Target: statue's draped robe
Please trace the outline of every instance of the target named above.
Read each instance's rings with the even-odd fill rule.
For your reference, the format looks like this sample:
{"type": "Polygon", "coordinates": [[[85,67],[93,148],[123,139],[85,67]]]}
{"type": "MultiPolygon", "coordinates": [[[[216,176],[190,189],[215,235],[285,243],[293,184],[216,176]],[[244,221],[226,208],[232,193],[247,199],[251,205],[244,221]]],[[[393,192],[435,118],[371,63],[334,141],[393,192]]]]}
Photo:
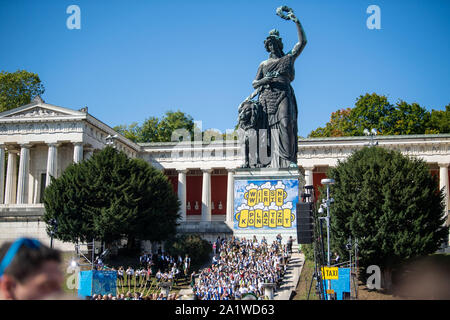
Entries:
{"type": "Polygon", "coordinates": [[[268,124],[270,131],[271,157],[271,167],[278,168],[289,167],[292,163],[297,164],[297,153],[298,149],[297,138],[297,122],[298,110],[296,100],[293,89],[290,84],[294,79],[295,75],[294,65],[295,56],[289,53],[278,59],[270,59],[262,63],[259,68],[257,73],[256,80],[260,80],[268,75],[278,75],[270,83],[261,87],[259,97],[259,102],[267,114],[268,124]]]}

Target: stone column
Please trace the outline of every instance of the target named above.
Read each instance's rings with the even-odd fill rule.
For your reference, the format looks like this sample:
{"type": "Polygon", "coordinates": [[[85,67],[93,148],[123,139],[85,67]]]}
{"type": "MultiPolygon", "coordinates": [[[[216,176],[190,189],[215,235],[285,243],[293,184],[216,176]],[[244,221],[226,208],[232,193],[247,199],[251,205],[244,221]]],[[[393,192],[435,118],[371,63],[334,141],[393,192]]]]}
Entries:
{"type": "Polygon", "coordinates": [[[85,154],[84,160],[88,160],[89,159],[93,156],[94,150],[92,147],[88,147],[88,148],[85,147],[83,148],[86,152],[86,156],[85,154]]]}
{"type": "Polygon", "coordinates": [[[9,149],[8,150],[8,156],[7,171],[5,191],[5,204],[14,204],[16,199],[16,193],[17,189],[16,188],[17,178],[16,173],[17,175],[17,151],[9,149]]]}
{"type": "Polygon", "coordinates": [[[78,163],[82,161],[83,161],[83,143],[79,142],[75,143],[74,144],[74,157],[73,159],[74,163],[78,163]]]}
{"type": "Polygon", "coordinates": [[[17,204],[23,204],[28,202],[27,196],[27,192],[29,187],[28,180],[29,182],[29,169],[30,149],[31,145],[21,145],[19,171],[17,189],[17,204]]]}
{"type": "Polygon", "coordinates": [[[306,185],[313,185],[313,174],[314,166],[310,167],[304,167],[305,173],[305,181],[306,185]]]}
{"type": "Polygon", "coordinates": [[[234,173],[232,170],[228,170],[227,185],[227,203],[226,218],[226,222],[229,223],[233,223],[234,213],[234,173]]]}
{"type": "Polygon", "coordinates": [[[3,204],[4,202],[5,180],[5,147],[4,145],[0,145],[0,204],[3,204]]]}
{"type": "Polygon", "coordinates": [[[55,177],[56,179],[57,171],[57,150],[58,144],[54,143],[50,143],[52,144],[48,144],[48,156],[47,161],[46,182],[46,187],[50,184],[51,180],[51,176],[55,177]]]}
{"type": "Polygon", "coordinates": [[[202,206],[201,221],[205,221],[210,222],[211,220],[211,175],[212,169],[203,169],[202,192],[202,206]]]}
{"type": "Polygon", "coordinates": [[[439,187],[440,189],[445,188],[444,195],[445,193],[446,215],[448,215],[449,205],[449,182],[448,171],[449,163],[439,163],[440,171],[440,183],[439,187]]]}
{"type": "Polygon", "coordinates": [[[181,203],[180,208],[180,215],[181,213],[180,221],[184,222],[185,220],[186,222],[186,176],[187,170],[178,170],[178,197],[181,203]]]}

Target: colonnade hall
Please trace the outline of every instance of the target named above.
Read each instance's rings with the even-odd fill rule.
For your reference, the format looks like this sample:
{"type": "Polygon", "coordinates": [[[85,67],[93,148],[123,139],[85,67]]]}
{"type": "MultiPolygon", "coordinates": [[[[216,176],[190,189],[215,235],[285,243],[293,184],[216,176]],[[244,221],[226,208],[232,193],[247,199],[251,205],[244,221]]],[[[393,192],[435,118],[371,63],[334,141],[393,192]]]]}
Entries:
{"type": "MultiPolygon", "coordinates": [[[[166,174],[181,202],[180,232],[196,232],[209,240],[232,233],[233,215],[233,174],[244,162],[239,141],[218,141],[194,143],[135,143],[122,136],[100,120],[91,115],[86,108],[74,110],[47,103],[37,96],[31,103],[15,109],[0,113],[0,243],[13,240],[20,236],[35,237],[47,244],[50,240],[42,216],[45,210],[42,202],[43,192],[50,182],[50,176],[59,177],[69,164],[87,159],[107,145],[109,136],[117,136],[113,141],[115,147],[131,157],[142,158],[166,174]]],[[[305,176],[306,184],[314,185],[317,190],[328,169],[347,157],[354,151],[364,147],[369,142],[367,137],[342,137],[338,138],[307,138],[298,140],[298,164],[305,176]]],[[[439,186],[446,191],[446,209],[448,214],[449,188],[450,134],[433,135],[377,136],[378,146],[397,150],[405,154],[425,159],[431,173],[439,177],[439,186]]],[[[63,250],[73,250],[73,244],[55,241],[55,246],[63,250]]]]}

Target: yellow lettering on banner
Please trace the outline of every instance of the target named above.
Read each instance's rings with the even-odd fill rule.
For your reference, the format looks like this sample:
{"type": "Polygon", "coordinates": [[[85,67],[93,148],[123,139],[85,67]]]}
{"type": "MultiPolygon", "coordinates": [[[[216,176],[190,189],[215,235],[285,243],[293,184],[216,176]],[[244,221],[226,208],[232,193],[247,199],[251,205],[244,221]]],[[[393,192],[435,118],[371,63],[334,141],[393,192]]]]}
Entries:
{"type": "Polygon", "coordinates": [[[262,190],[258,189],[257,194],[257,199],[256,203],[261,203],[263,201],[262,198],[262,190]]]}
{"type": "Polygon", "coordinates": [[[277,213],[277,226],[283,226],[283,210],[278,210],[277,213]]]}
{"type": "Polygon", "coordinates": [[[275,185],[272,182],[266,181],[261,185],[251,183],[246,187],[247,188],[243,195],[244,200],[239,208],[246,208],[236,214],[235,218],[239,228],[250,228],[248,227],[259,228],[267,227],[272,228],[292,228],[295,220],[295,215],[292,210],[292,203],[287,206],[286,201],[288,194],[282,181],[277,181],[275,185]],[[278,185],[277,189],[273,188],[278,185]]]}
{"type": "Polygon", "coordinates": [[[255,227],[258,228],[262,228],[262,219],[263,213],[261,209],[256,209],[255,212],[255,227]]]}
{"type": "Polygon", "coordinates": [[[269,212],[267,211],[263,211],[263,226],[268,226],[269,224],[269,212]]]}
{"type": "Polygon", "coordinates": [[[252,207],[256,204],[257,198],[257,191],[256,189],[252,189],[249,191],[248,200],[248,206],[252,207]]]}
{"type": "Polygon", "coordinates": [[[271,228],[275,228],[276,226],[276,210],[270,210],[269,213],[269,227],[271,228]]]}
{"type": "Polygon", "coordinates": [[[255,218],[255,212],[254,210],[250,210],[248,216],[248,224],[249,228],[250,226],[254,226],[255,218]]]}
{"type": "Polygon", "coordinates": [[[274,190],[270,190],[270,203],[275,202],[276,200],[276,191],[274,190]]]}
{"type": "Polygon", "coordinates": [[[285,189],[276,189],[276,205],[278,206],[282,206],[284,202],[284,199],[287,197],[287,193],[283,190],[285,189]]]}
{"type": "Polygon", "coordinates": [[[265,188],[263,189],[262,190],[262,197],[264,205],[265,206],[269,206],[270,204],[270,189],[265,188]]]}
{"type": "Polygon", "coordinates": [[[283,227],[288,228],[289,228],[293,225],[292,224],[293,219],[292,219],[294,215],[292,214],[291,209],[284,209],[283,212],[283,218],[284,224],[283,222],[283,227]]]}
{"type": "Polygon", "coordinates": [[[246,228],[248,224],[248,211],[249,210],[245,209],[241,211],[239,217],[239,222],[238,226],[241,228],[246,228]]]}

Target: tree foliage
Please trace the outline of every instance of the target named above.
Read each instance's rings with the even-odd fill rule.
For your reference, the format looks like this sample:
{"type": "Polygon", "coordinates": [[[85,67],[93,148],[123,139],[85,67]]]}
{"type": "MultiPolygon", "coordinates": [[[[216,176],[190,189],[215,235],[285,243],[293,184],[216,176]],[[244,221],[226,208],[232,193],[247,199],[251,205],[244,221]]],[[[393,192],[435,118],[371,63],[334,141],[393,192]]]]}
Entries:
{"type": "Polygon", "coordinates": [[[427,128],[427,132],[425,133],[450,133],[450,104],[448,104],[445,108],[445,110],[432,110],[430,115],[429,128],[427,128]]]}
{"type": "Polygon", "coordinates": [[[12,109],[28,104],[35,96],[43,94],[45,90],[38,75],[24,70],[20,70],[10,73],[3,70],[0,74],[0,112],[6,111],[12,109]]]}
{"type": "Polygon", "coordinates": [[[349,236],[358,239],[360,266],[364,268],[370,265],[378,265],[383,270],[388,272],[399,263],[408,259],[434,253],[448,236],[448,228],[443,226],[445,210],[443,191],[439,191],[437,178],[430,174],[429,169],[424,161],[416,158],[409,158],[396,151],[392,151],[378,147],[366,148],[358,151],[329,171],[329,176],[336,180],[331,189],[332,195],[335,201],[332,207],[331,230],[331,243],[335,251],[339,252],[341,256],[348,256],[345,245],[349,236]]]}
{"type": "MultiPolygon", "coordinates": [[[[123,238],[157,241],[165,240],[169,235],[174,234],[178,217],[179,203],[170,183],[162,173],[141,159],[130,159],[123,153],[111,147],[107,147],[100,152],[95,154],[89,159],[77,164],[70,165],[58,179],[52,178],[51,184],[45,189],[44,196],[45,213],[44,221],[48,223],[51,219],[56,219],[58,225],[55,237],[63,241],[78,242],[91,241],[93,238],[109,242],[123,238]]],[[[50,225],[46,231],[50,232],[50,225]]]]}
{"type": "Polygon", "coordinates": [[[212,251],[212,247],[210,243],[202,238],[198,235],[194,234],[190,234],[188,235],[183,235],[172,238],[167,241],[165,245],[166,250],[173,256],[177,256],[179,255],[183,257],[187,253],[191,258],[191,264],[194,269],[200,267],[207,262],[209,258],[212,251]]]}
{"type": "Polygon", "coordinates": [[[178,129],[183,129],[192,136],[194,131],[194,123],[192,117],[180,111],[173,112],[169,110],[161,120],[155,117],[151,117],[145,120],[141,126],[135,122],[130,125],[124,125],[116,126],[114,129],[127,138],[135,142],[139,142],[143,143],[148,142],[170,142],[172,138],[172,133],[178,129]]]}
{"type": "Polygon", "coordinates": [[[422,134],[450,133],[450,105],[446,107],[445,111],[433,110],[430,112],[416,103],[409,104],[401,99],[394,105],[389,102],[386,96],[381,96],[374,93],[372,94],[367,94],[358,98],[353,108],[340,109],[332,114],[329,122],[326,123],[325,127],[320,127],[310,133],[308,137],[330,137],[353,136],[360,136],[364,135],[364,129],[377,129],[378,133],[382,135],[399,135],[422,134]]]}

